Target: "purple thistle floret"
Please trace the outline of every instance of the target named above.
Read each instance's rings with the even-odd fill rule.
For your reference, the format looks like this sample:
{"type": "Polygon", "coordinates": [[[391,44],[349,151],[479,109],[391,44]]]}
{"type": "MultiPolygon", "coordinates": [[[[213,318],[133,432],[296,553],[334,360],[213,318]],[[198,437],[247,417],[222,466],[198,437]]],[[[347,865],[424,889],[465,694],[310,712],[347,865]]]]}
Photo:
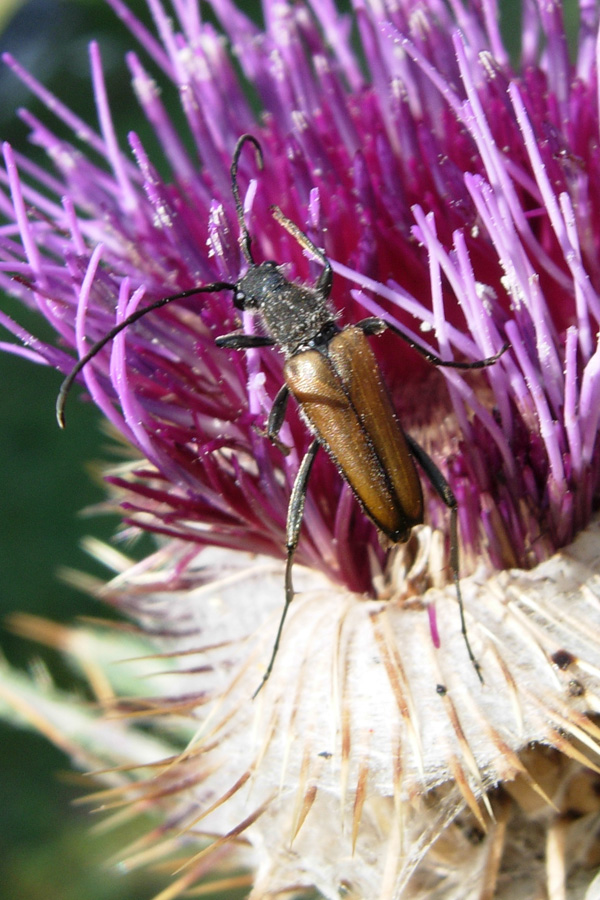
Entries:
{"type": "MultiPolygon", "coordinates": [[[[379,3],[354,3],[354,15],[341,15],[329,1],[300,6],[264,1],[264,29],[226,0],[210,4],[262,109],[254,113],[224,40],[193,3],[174,2],[175,22],[156,0],[148,1],[161,42],[118,0],[108,0],[138,40],[148,61],[128,54],[134,89],[172,171],[168,179],[160,176],[136,133],[122,150],[114,133],[98,46],[89,48],[100,129],[96,134],[7,56],[6,63],[74,133],[84,152],[23,110],[33,141],[47,151],[54,175],[4,146],[0,284],[40,310],[58,332],[58,346],[42,343],[0,312],[0,322],[24,344],[1,347],[69,372],[78,356],[135,309],[156,299],[217,280],[237,281],[245,269],[228,173],[234,145],[242,132],[258,137],[266,159],[260,172],[252,152],[241,155],[239,177],[255,259],[287,263],[290,277],[313,282],[320,271],[271,215],[275,203],[329,256],[336,272],[332,299],[342,325],[379,314],[445,359],[478,360],[511,345],[497,364],[483,373],[437,372],[389,333],[372,341],[403,426],[437,460],[458,499],[463,573],[482,559],[495,568],[532,565],[567,543],[589,522],[599,487],[600,350],[597,335],[600,320],[598,114],[595,46],[598,10],[583,3],[576,67],[569,60],[559,4],[526,4],[520,70],[514,71],[503,46],[495,3],[451,4],[457,21],[444,3],[400,2],[385,12],[379,3]],[[146,64],[176,86],[192,139],[189,150],[179,136],[146,64]],[[362,61],[353,50],[357,30],[362,61]]],[[[122,333],[84,368],[82,378],[95,404],[150,463],[111,481],[125,493],[125,520],[193,546],[214,545],[282,557],[290,488],[311,435],[292,404],[280,437],[292,450],[286,457],[261,434],[282,379],[282,356],[276,350],[226,351],[215,347],[215,338],[237,328],[231,292],[193,297],[152,314],[122,333]]],[[[357,591],[372,591],[373,559],[386,559],[375,529],[359,508],[324,452],[313,466],[297,559],[357,591]]],[[[445,528],[447,513],[427,484],[428,521],[445,528]]],[[[258,327],[244,314],[244,330],[258,327]]]]}

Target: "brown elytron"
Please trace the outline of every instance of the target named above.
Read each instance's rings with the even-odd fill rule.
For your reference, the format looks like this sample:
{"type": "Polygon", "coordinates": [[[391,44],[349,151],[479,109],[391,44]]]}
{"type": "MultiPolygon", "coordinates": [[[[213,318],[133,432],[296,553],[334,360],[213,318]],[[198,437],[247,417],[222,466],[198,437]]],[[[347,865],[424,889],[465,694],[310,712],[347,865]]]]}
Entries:
{"type": "Polygon", "coordinates": [[[404,435],[397,420],[376,359],[363,332],[357,327],[350,326],[334,335],[323,352],[312,350],[304,351],[288,359],[284,368],[284,380],[313,430],[350,486],[365,512],[382,532],[393,542],[405,542],[413,526],[423,521],[423,499],[420,481],[404,435]]]}

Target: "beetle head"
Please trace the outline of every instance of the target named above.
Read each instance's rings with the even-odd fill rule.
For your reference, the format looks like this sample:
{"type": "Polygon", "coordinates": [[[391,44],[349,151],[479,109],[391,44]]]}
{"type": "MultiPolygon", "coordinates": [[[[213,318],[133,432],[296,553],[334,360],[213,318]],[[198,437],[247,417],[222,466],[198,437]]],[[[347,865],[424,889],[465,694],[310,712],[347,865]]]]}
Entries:
{"type": "Polygon", "coordinates": [[[289,283],[280,266],[275,261],[266,261],[257,265],[252,265],[241,279],[237,282],[234,292],[233,301],[236,308],[240,310],[264,310],[289,283]]]}

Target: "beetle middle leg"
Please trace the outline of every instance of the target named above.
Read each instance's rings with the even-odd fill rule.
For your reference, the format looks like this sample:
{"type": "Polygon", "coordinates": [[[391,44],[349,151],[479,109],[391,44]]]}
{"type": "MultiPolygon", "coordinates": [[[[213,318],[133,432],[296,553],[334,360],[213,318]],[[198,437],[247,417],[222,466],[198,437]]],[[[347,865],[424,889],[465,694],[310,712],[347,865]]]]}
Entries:
{"type": "Polygon", "coordinates": [[[288,507],[286,529],[286,546],[287,556],[285,574],[285,604],[280,620],[270,660],[261,682],[252,697],[255,698],[270,676],[279,647],[284,624],[289,608],[294,596],[294,591],[292,579],[292,567],[299,539],[305,504],[308,480],[313,463],[320,444],[318,439],[314,439],[303,458],[297,473],[291,494],[288,507]]]}
{"type": "Polygon", "coordinates": [[[460,369],[476,369],[488,367],[494,364],[508,348],[509,344],[505,343],[499,352],[489,357],[471,362],[464,362],[452,360],[445,360],[418,344],[408,335],[396,326],[384,319],[377,317],[368,317],[357,323],[356,327],[360,328],[366,336],[376,336],[382,334],[385,330],[389,330],[415,350],[428,361],[437,367],[444,367],[460,369]]]}
{"type": "Polygon", "coordinates": [[[482,684],[484,680],[481,671],[481,667],[471,647],[467,631],[462,595],[460,587],[459,574],[458,519],[458,503],[445,477],[430,457],[416,441],[409,435],[405,433],[406,440],[413,455],[418,462],[436,492],[450,511],[450,566],[458,600],[462,633],[469,657],[482,684]]]}
{"type": "MultiPolygon", "coordinates": [[[[278,434],[284,421],[289,391],[285,383],[276,396],[270,412],[266,431],[257,429],[261,436],[266,437],[285,455],[289,454],[290,448],[278,439],[278,434]]],[[[240,332],[233,332],[216,338],[215,342],[218,347],[228,349],[251,349],[274,345],[274,340],[261,335],[251,335],[240,332]]]]}
{"type": "Polygon", "coordinates": [[[262,436],[268,438],[286,457],[290,452],[290,448],[279,439],[279,434],[285,418],[289,396],[289,390],[285,382],[278,392],[272,404],[267,423],[267,429],[260,432],[262,436]]]}

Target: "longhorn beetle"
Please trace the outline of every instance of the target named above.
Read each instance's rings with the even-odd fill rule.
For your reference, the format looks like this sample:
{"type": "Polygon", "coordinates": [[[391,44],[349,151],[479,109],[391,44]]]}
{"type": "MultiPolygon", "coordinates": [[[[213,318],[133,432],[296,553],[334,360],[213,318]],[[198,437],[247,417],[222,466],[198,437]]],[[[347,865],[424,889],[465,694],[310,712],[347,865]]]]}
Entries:
{"type": "Polygon", "coordinates": [[[415,459],[450,513],[450,563],[460,611],[461,629],[468,655],[481,681],[482,675],[468,638],[459,579],[459,559],[456,499],[440,470],[416,441],[401,429],[368,338],[389,329],[434,365],[463,369],[485,368],[496,362],[508,345],[492,356],[475,362],[445,361],[418,345],[395,325],[374,316],[340,329],[328,301],[334,273],[327,257],[277,206],[272,209],[274,218],[324,268],[313,287],[288,281],[281,265],[273,261],[255,263],[240,197],[237,174],[240,155],[246,143],[253,144],[259,169],[263,168],[262,148],[256,138],[246,133],[237,141],[230,168],[232,191],[240,231],[239,244],[249,268],[236,283],[216,282],[166,297],[138,310],[115,326],[79,360],[63,383],[57,400],[57,420],[64,428],[64,407],[68,391],[80,370],[117,334],[149,312],[174,301],[197,294],[232,290],[235,308],[259,312],[265,334],[230,333],[216,338],[218,347],[236,350],[269,346],[278,347],[285,355],[284,383],[275,398],[268,419],[266,435],[280,448],[279,435],[290,394],[294,397],[313,437],[297,473],[288,505],[286,535],[285,601],[270,659],[255,697],[269,678],[278,651],[285,619],[294,595],[292,568],[302,521],[310,472],[320,445],[327,451],[364,511],[380,531],[393,543],[406,542],[413,526],[423,523],[423,496],[415,459]]]}

